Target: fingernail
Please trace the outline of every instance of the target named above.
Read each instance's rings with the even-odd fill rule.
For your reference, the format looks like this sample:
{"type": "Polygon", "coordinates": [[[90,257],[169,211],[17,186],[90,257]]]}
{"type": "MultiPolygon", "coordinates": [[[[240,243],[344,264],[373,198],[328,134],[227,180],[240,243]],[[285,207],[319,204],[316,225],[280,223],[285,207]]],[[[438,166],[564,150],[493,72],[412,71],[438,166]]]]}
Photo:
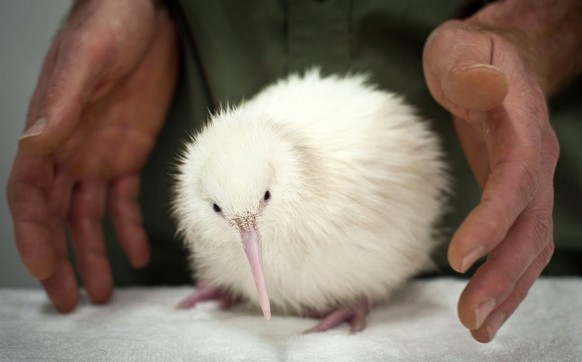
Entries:
{"type": "Polygon", "coordinates": [[[455,104],[467,110],[481,112],[488,111],[500,105],[505,98],[508,92],[508,83],[505,74],[498,68],[489,64],[472,64],[470,65],[460,65],[446,74],[442,81],[442,89],[446,96],[455,104]]]}
{"type": "Polygon", "coordinates": [[[503,324],[505,322],[506,316],[504,313],[499,313],[490,319],[490,320],[487,326],[487,331],[489,336],[489,340],[493,340],[496,334],[499,329],[503,324]]]}
{"type": "Polygon", "coordinates": [[[32,137],[39,136],[43,132],[46,127],[47,123],[47,118],[45,117],[41,117],[43,118],[40,118],[29,128],[26,131],[20,138],[20,139],[24,139],[32,137]]]}
{"type": "Polygon", "coordinates": [[[463,257],[461,265],[461,269],[460,271],[461,273],[465,273],[475,262],[483,256],[485,250],[485,246],[479,245],[481,246],[476,247],[470,251],[463,257]]]}
{"type": "Polygon", "coordinates": [[[475,326],[474,330],[480,328],[483,323],[496,306],[496,302],[494,299],[490,299],[484,302],[483,302],[476,308],[475,313],[475,326]]]}

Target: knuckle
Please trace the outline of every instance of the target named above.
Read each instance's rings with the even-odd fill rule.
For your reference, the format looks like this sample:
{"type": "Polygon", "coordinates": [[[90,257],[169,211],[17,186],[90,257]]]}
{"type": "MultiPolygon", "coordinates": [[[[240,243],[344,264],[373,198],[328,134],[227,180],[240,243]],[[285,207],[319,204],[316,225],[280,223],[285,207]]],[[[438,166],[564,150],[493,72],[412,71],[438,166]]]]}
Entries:
{"type": "Polygon", "coordinates": [[[97,30],[91,28],[80,31],[71,36],[64,44],[64,49],[73,52],[79,49],[89,49],[93,55],[97,57],[101,55],[106,55],[112,50],[115,43],[114,39],[114,35],[109,29],[97,30]]]}
{"type": "Polygon", "coordinates": [[[545,268],[548,265],[552,258],[555,250],[555,245],[553,241],[554,240],[550,240],[547,245],[538,256],[539,263],[541,264],[541,269],[545,268]]]}
{"type": "Polygon", "coordinates": [[[552,166],[556,166],[560,153],[560,147],[558,139],[556,134],[554,130],[550,126],[544,137],[545,145],[545,153],[547,157],[551,160],[552,166]]]}
{"type": "Polygon", "coordinates": [[[518,179],[518,189],[520,192],[520,197],[525,204],[529,203],[534,197],[537,192],[539,185],[539,180],[537,176],[537,172],[533,168],[532,163],[524,162],[518,162],[513,166],[517,175],[518,179]]]}
{"type": "Polygon", "coordinates": [[[7,203],[9,207],[11,211],[16,203],[17,198],[16,183],[14,180],[14,174],[12,173],[9,177],[9,178],[6,184],[4,191],[7,203]]]}
{"type": "Polygon", "coordinates": [[[532,217],[533,237],[532,239],[534,244],[535,250],[537,255],[543,252],[546,248],[548,244],[554,244],[550,242],[553,231],[553,221],[551,217],[551,213],[546,209],[542,209],[538,210],[535,210],[532,217]]]}
{"type": "Polygon", "coordinates": [[[501,279],[499,283],[499,285],[503,290],[508,292],[514,289],[519,280],[521,273],[519,273],[513,268],[509,268],[507,269],[503,269],[499,276],[501,279]]]}
{"type": "Polygon", "coordinates": [[[482,240],[488,250],[490,250],[499,243],[505,234],[506,230],[503,226],[504,221],[498,218],[488,217],[484,217],[479,220],[479,231],[481,235],[488,236],[482,240]]]}
{"type": "Polygon", "coordinates": [[[72,207],[67,216],[67,220],[71,227],[78,229],[82,229],[84,230],[91,227],[94,223],[94,219],[90,213],[89,208],[85,205],[79,205],[79,202],[75,202],[72,207]]]}

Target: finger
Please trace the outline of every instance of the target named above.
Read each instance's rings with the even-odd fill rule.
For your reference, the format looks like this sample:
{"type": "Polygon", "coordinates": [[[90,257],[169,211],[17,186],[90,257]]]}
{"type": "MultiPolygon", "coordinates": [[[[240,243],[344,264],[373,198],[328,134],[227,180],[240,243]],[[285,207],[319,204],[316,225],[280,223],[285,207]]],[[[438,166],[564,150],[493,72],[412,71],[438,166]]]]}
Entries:
{"type": "Polygon", "coordinates": [[[474,262],[485,255],[501,242],[518,217],[531,201],[538,190],[540,174],[539,149],[542,145],[540,126],[529,121],[541,117],[527,111],[520,114],[508,115],[504,105],[491,113],[491,118],[484,124],[488,151],[491,156],[491,173],[487,177],[480,203],[467,217],[454,235],[449,246],[448,257],[451,267],[458,272],[466,272],[474,262]]]}
{"type": "Polygon", "coordinates": [[[82,108],[95,88],[98,79],[107,63],[106,59],[112,43],[109,37],[98,34],[89,35],[88,31],[81,31],[66,33],[67,29],[64,29],[60,39],[50,51],[38,85],[29,110],[29,127],[20,139],[20,148],[29,155],[46,155],[62,144],[70,136],[79,120],[82,108]]]}
{"type": "Polygon", "coordinates": [[[19,253],[24,264],[31,274],[38,279],[46,279],[53,274],[58,255],[66,251],[66,239],[58,237],[64,234],[64,224],[58,229],[59,217],[66,209],[68,201],[67,184],[64,178],[60,178],[55,175],[55,171],[49,159],[31,158],[18,153],[13,165],[7,188],[7,197],[13,220],[16,243],[19,253]]]}
{"type": "Polygon", "coordinates": [[[503,243],[491,252],[487,260],[475,273],[460,297],[458,311],[461,322],[469,329],[478,329],[494,309],[503,303],[514,290],[518,282],[548,244],[551,239],[552,225],[551,208],[535,209],[531,207],[518,220],[503,243]]]}
{"type": "Polygon", "coordinates": [[[493,48],[491,39],[477,28],[459,21],[451,21],[442,25],[431,34],[426,42],[423,57],[423,66],[428,87],[435,100],[452,113],[462,119],[473,121],[481,121],[483,112],[499,106],[506,97],[508,90],[508,83],[505,75],[502,70],[492,64],[492,56],[493,48]]]}
{"type": "Polygon", "coordinates": [[[70,312],[74,309],[78,302],[79,298],[78,288],[73,268],[68,258],[62,258],[56,263],[53,274],[48,278],[41,281],[42,285],[56,310],[62,313],[70,312]]]}
{"type": "Polygon", "coordinates": [[[41,280],[49,278],[54,273],[57,258],[50,241],[52,235],[46,221],[39,221],[48,216],[46,208],[42,203],[45,196],[37,189],[28,185],[17,185],[14,191],[15,195],[9,198],[14,200],[10,202],[11,206],[16,244],[21,260],[31,275],[35,278],[41,280]],[[38,205],[38,207],[34,207],[29,210],[23,210],[22,206],[38,205]]]}
{"type": "Polygon", "coordinates": [[[139,175],[135,175],[123,176],[112,182],[109,197],[109,210],[112,222],[120,242],[127,255],[132,266],[137,267],[142,267],[148,264],[150,257],[150,253],[148,241],[146,233],[142,225],[142,219],[138,201],[138,197],[140,182],[139,175]]]}
{"type": "MultiPolygon", "coordinates": [[[[553,252],[553,223],[552,218],[553,196],[553,176],[558,157],[559,149],[555,133],[548,127],[545,133],[542,160],[544,181],[538,194],[514,224],[503,242],[491,252],[486,263],[479,268],[462,294],[459,303],[459,316],[464,325],[471,329],[481,328],[484,321],[492,310],[505,304],[503,308],[505,318],[509,316],[525,296],[523,288],[531,286],[530,280],[537,277],[548,262],[553,252]]],[[[494,329],[489,325],[489,332],[494,329]]]]}
{"type": "Polygon", "coordinates": [[[537,279],[550,260],[554,250],[554,243],[550,241],[542,252],[538,256],[521,278],[516,284],[511,293],[499,306],[492,311],[480,327],[471,331],[472,336],[478,341],[482,343],[487,343],[493,340],[498,330],[503,324],[514,312],[527,295],[529,290],[537,279]]]}
{"type": "Polygon", "coordinates": [[[552,214],[553,200],[553,177],[559,153],[559,148],[555,133],[548,125],[544,133],[542,159],[543,182],[540,191],[512,228],[503,243],[492,251],[486,263],[479,268],[463,292],[459,301],[459,316],[464,325],[473,330],[472,334],[478,341],[485,342],[490,341],[504,321],[513,313],[550,259],[554,251],[552,214]]]}
{"type": "Polygon", "coordinates": [[[56,309],[61,312],[68,312],[73,310],[77,304],[79,296],[77,281],[70,258],[68,246],[68,238],[66,232],[66,218],[70,205],[72,188],[74,183],[68,174],[59,168],[55,168],[55,177],[53,186],[48,196],[50,209],[53,214],[46,219],[50,221],[50,229],[52,247],[56,254],[57,258],[54,272],[49,279],[42,280],[42,284],[56,309]]]}
{"type": "Polygon", "coordinates": [[[49,297],[57,310],[61,312],[67,312],[73,310],[77,303],[78,297],[77,285],[74,272],[68,258],[67,242],[64,219],[69,206],[71,181],[66,175],[55,170],[49,159],[29,158],[19,153],[16,157],[7,190],[8,199],[13,218],[16,242],[19,253],[24,264],[34,277],[40,280],[49,297]]]}
{"type": "Polygon", "coordinates": [[[69,225],[77,260],[80,274],[92,302],[97,303],[105,303],[110,299],[113,288],[112,275],[104,244],[103,227],[103,222],[106,194],[106,184],[102,180],[88,179],[79,182],[74,191],[71,209],[69,216],[69,225]]]}

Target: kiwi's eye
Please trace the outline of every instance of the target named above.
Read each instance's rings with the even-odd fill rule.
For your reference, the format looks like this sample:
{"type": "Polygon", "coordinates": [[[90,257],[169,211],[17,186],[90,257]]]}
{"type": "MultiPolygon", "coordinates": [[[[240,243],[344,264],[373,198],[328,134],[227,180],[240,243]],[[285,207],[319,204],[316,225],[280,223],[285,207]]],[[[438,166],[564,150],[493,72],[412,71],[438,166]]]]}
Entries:
{"type": "Polygon", "coordinates": [[[271,197],[271,195],[269,191],[267,190],[264,195],[264,201],[268,201],[271,197]]]}
{"type": "Polygon", "coordinates": [[[215,202],[213,205],[213,210],[217,213],[221,213],[222,210],[221,209],[215,202]]]}

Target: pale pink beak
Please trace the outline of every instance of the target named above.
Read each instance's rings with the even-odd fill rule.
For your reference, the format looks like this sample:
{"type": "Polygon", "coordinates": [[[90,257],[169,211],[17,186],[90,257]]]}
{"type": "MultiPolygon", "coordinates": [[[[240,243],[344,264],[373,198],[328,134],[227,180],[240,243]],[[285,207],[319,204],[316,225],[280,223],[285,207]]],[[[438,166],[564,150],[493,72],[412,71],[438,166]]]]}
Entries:
{"type": "Polygon", "coordinates": [[[261,241],[259,235],[254,227],[250,227],[249,230],[242,229],[241,232],[242,241],[245,253],[251,268],[252,273],[258,294],[260,305],[265,319],[269,320],[271,317],[270,305],[269,298],[267,293],[263,270],[261,241]]]}

